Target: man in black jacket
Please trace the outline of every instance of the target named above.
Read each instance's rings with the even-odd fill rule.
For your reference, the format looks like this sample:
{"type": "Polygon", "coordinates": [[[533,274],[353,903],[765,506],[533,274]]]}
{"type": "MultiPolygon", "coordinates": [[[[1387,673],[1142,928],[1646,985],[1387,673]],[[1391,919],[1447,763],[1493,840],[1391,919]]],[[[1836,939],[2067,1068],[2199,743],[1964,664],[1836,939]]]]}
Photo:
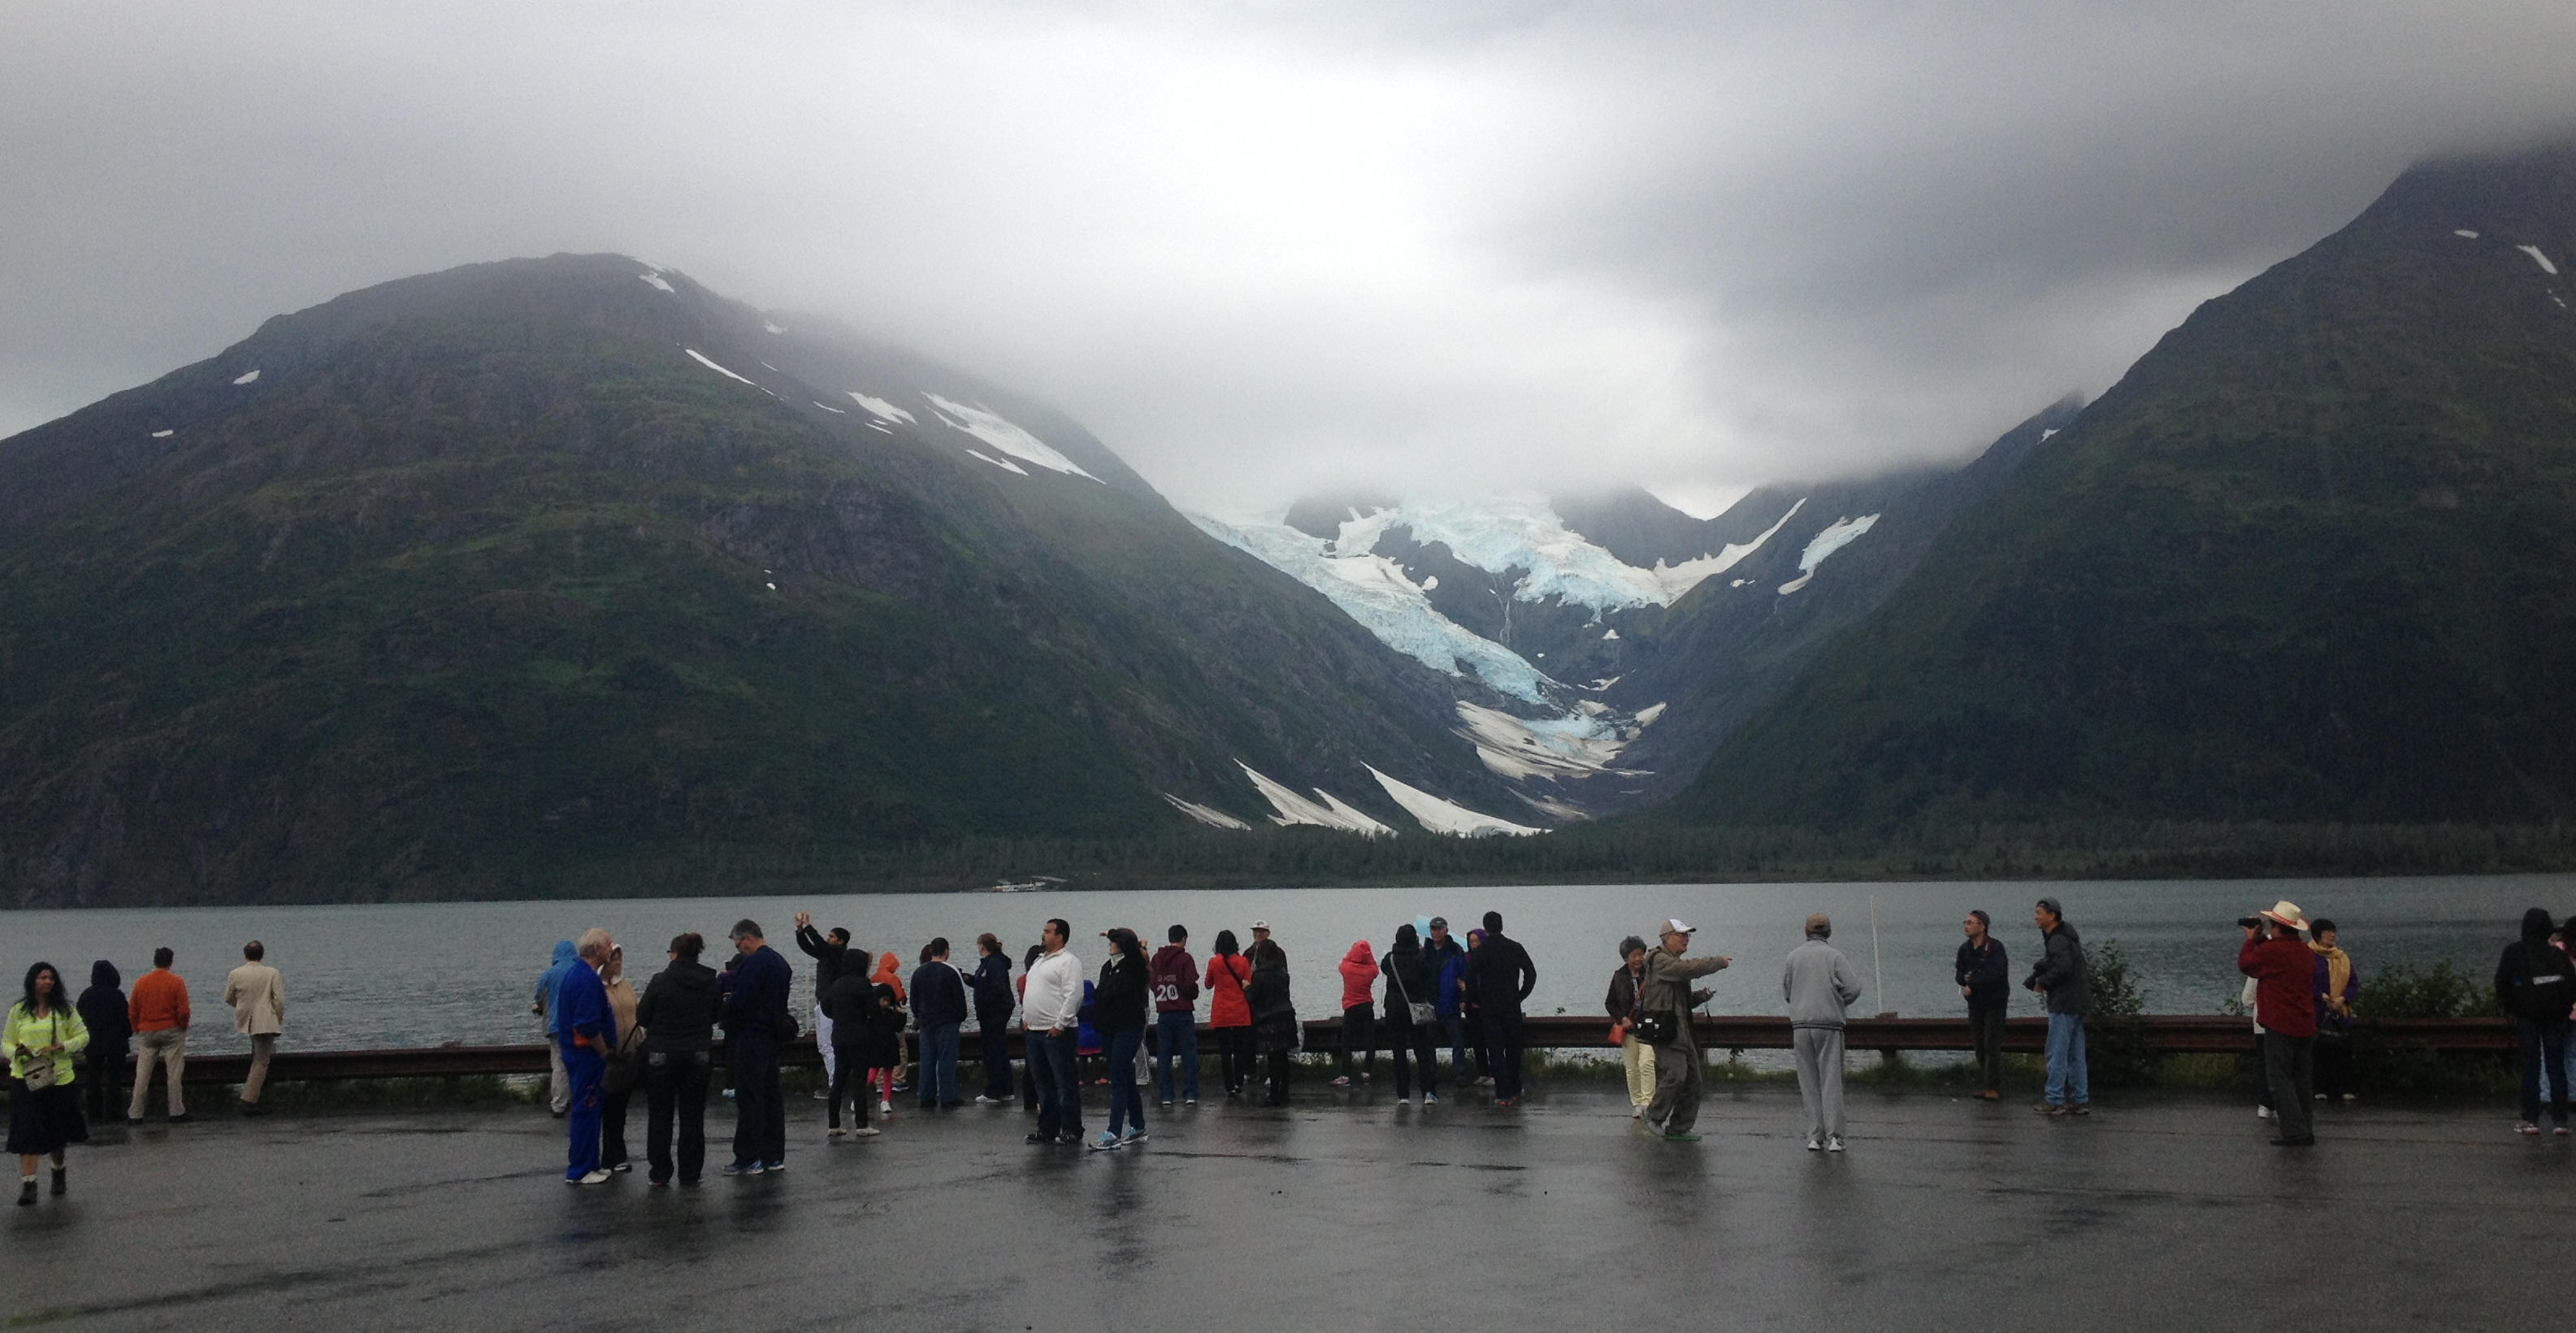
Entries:
{"type": "Polygon", "coordinates": [[[2576,1005],[2576,967],[2568,953],[2549,943],[2553,925],[2548,911],[2535,907],[2525,913],[2518,941],[2504,950],[2493,982],[2496,996],[2505,1013],[2516,1020],[2522,1065],[2522,1119],[2517,1132],[2528,1135],[2539,1133],[2541,1071],[2548,1070],[2553,1093],[2550,1106],[2556,1135],[2568,1135],[2569,1097],[2565,1070],[2570,1008],[2576,1005]]]}
{"type": "Polygon", "coordinates": [[[720,1012],[727,1034],[728,1062],[736,1097],[737,1119],[733,1161],[722,1172],[730,1177],[785,1170],[785,1115],[780,1089],[780,1048],[796,1027],[787,1006],[793,971],[781,955],[767,946],[759,924],[744,918],[729,933],[737,953],[719,986],[724,997],[720,1012]]]}
{"type": "MultiPolygon", "coordinates": [[[[831,1018],[822,1004],[823,998],[849,963],[851,934],[846,928],[836,927],[826,935],[817,931],[809,913],[799,912],[795,918],[794,939],[800,951],[816,960],[813,1015],[818,1046],[824,1059],[827,1088],[816,1096],[828,1096],[828,1084],[835,1070],[836,1054],[831,1018]]],[[[862,966],[857,969],[864,978],[869,969],[862,966]]],[[[863,960],[868,956],[863,952],[857,956],[863,960]]]]}
{"type": "Polygon", "coordinates": [[[911,980],[910,1005],[919,1030],[921,1068],[918,1077],[918,1104],[923,1110],[961,1106],[957,1077],[961,1026],[969,1014],[963,976],[948,962],[949,942],[941,936],[932,940],[911,980]]]}
{"type": "Polygon", "coordinates": [[[1481,1003],[1488,1042],[1495,1057],[1496,1106],[1514,1106],[1521,1095],[1522,1005],[1535,986],[1536,970],[1525,948],[1503,934],[1500,912],[1488,911],[1483,918],[1485,937],[1481,945],[1467,955],[1472,987],[1481,1003]]]}
{"type": "Polygon", "coordinates": [[[1966,1001],[1975,1059],[1982,1073],[1984,1086],[1980,1099],[1999,1100],[2002,1047],[2009,1001],[2008,964],[2005,947],[1990,934],[1991,919],[1986,911],[1973,909],[1963,923],[1965,939],[1956,956],[1956,980],[1966,1001]]]}
{"type": "Polygon", "coordinates": [[[710,1049],[719,1000],[715,971],[698,962],[704,947],[702,936],[686,932],[671,941],[668,966],[648,983],[637,1007],[636,1024],[643,1030],[648,1115],[647,1150],[651,1186],[669,1186],[675,1172],[672,1136],[675,1113],[678,1127],[676,1174],[683,1185],[699,1181],[705,1154],[703,1120],[710,1069],[710,1049]]]}

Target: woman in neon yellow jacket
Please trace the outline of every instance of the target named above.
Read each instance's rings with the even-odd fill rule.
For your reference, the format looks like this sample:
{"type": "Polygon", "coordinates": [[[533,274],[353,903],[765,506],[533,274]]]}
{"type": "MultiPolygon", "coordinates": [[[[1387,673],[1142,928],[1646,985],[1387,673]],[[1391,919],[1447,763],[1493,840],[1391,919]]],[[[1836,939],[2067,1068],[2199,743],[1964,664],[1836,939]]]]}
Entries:
{"type": "Polygon", "coordinates": [[[66,1193],[65,1145],[88,1140],[87,1128],[74,1089],[75,1055],[89,1044],[89,1031],[64,991],[58,973],[50,963],[38,962],[26,974],[23,1000],[10,1008],[0,1040],[9,1057],[11,1117],[6,1151],[20,1156],[21,1174],[20,1207],[36,1203],[38,1157],[51,1155],[53,1195],[66,1193]],[[33,1068],[44,1087],[29,1087],[28,1077],[33,1068]]]}

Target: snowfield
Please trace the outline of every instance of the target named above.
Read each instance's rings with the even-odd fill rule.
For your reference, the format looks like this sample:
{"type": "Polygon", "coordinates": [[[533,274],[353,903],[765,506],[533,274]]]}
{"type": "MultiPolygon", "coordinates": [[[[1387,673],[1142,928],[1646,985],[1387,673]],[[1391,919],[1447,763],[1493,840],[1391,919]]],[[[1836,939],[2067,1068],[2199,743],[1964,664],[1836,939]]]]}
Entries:
{"type": "Polygon", "coordinates": [[[1319,788],[1314,791],[1320,802],[1308,799],[1237,760],[1238,764],[1275,811],[1271,821],[1280,826],[1307,825],[1328,828],[1372,837],[1394,835],[1394,830],[1319,788]]]}
{"type": "Polygon", "coordinates": [[[855,390],[848,390],[848,395],[863,408],[881,420],[888,422],[899,420],[909,423],[915,423],[916,419],[909,411],[896,406],[889,400],[870,396],[855,390]]]}
{"type": "Polygon", "coordinates": [[[1880,515],[1873,513],[1857,519],[1843,517],[1819,532],[1809,541],[1799,560],[1800,576],[1779,588],[1780,595],[1792,594],[1807,585],[1822,562],[1873,528],[1880,515]]]}
{"type": "Polygon", "coordinates": [[[1170,793],[1163,793],[1163,798],[1177,810],[1197,822],[1212,827],[1236,831],[1249,831],[1251,826],[1240,819],[1212,807],[1188,801],[1170,793]]]}
{"type": "Polygon", "coordinates": [[[684,348],[685,353],[702,365],[730,378],[756,388],[760,387],[754,382],[713,361],[694,349],[684,348]]]}
{"type": "Polygon", "coordinates": [[[1101,480],[1031,433],[991,411],[925,392],[924,396],[945,425],[982,440],[1013,458],[1061,473],[1101,480]]]}
{"type": "MultiPolygon", "coordinates": [[[[1577,780],[1605,774],[1640,776],[1640,772],[1613,767],[1619,752],[1636,738],[1645,722],[1624,726],[1614,717],[1590,717],[1576,711],[1557,718],[1528,720],[1462,700],[1454,705],[1464,728],[1458,733],[1476,746],[1480,760],[1496,775],[1515,780],[1544,779],[1554,781],[1577,780]]],[[[1646,710],[1660,716],[1663,705],[1646,710]]]]}
{"type": "Polygon", "coordinates": [[[1368,766],[1364,766],[1391,798],[1427,830],[1436,834],[1470,837],[1495,835],[1527,836],[1543,833],[1543,829],[1520,825],[1485,815],[1415,788],[1368,766]]]}

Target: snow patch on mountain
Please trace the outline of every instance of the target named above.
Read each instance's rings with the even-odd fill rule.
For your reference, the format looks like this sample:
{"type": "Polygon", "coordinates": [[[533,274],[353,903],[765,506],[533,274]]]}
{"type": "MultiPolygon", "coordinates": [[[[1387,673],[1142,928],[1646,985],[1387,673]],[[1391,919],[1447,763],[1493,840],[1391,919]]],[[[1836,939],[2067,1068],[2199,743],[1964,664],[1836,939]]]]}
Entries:
{"type": "Polygon", "coordinates": [[[1364,765],[1388,795],[1429,832],[1451,836],[1472,837],[1499,835],[1526,836],[1542,833],[1543,829],[1516,824],[1477,812],[1411,786],[1368,765],[1364,765]]]}
{"type": "Polygon", "coordinates": [[[953,429],[969,434],[1022,461],[1062,473],[1100,480],[1057,450],[1026,430],[987,409],[971,406],[926,392],[925,397],[941,420],[953,429]]]}
{"type": "Polygon", "coordinates": [[[899,420],[909,423],[916,423],[916,418],[907,410],[896,406],[888,400],[875,397],[850,389],[847,394],[862,407],[881,420],[888,422],[899,420]]]}
{"type": "Polygon", "coordinates": [[[1322,789],[1314,789],[1317,800],[1310,800],[1238,760],[1238,764],[1275,812],[1271,821],[1280,826],[1305,825],[1328,828],[1373,837],[1394,835],[1394,830],[1322,789]]]}
{"type": "Polygon", "coordinates": [[[1192,513],[1188,518],[1210,537],[1248,553],[1320,592],[1388,647],[1445,674],[1473,675],[1494,689],[1532,703],[1546,703],[1545,687],[1553,682],[1523,657],[1456,624],[1431,606],[1423,587],[1411,584],[1395,561],[1361,550],[1337,555],[1334,544],[1283,524],[1230,524],[1192,513]]]}
{"type": "Polygon", "coordinates": [[[773,335],[782,335],[787,331],[772,321],[764,321],[764,330],[773,335]]]}
{"type": "Polygon", "coordinates": [[[637,275],[639,279],[654,288],[667,294],[676,294],[674,288],[657,272],[647,272],[637,275]]]}
{"type": "Polygon", "coordinates": [[[254,368],[246,373],[233,379],[231,383],[237,386],[242,386],[254,383],[259,379],[261,373],[259,369],[254,368]]]}
{"type": "Polygon", "coordinates": [[[1177,810],[1197,822],[1212,827],[1236,831],[1249,831],[1251,826],[1242,820],[1215,808],[1186,800],[1170,793],[1163,793],[1163,798],[1177,810]]]}
{"type": "Polygon", "coordinates": [[[176,433],[173,429],[162,429],[151,433],[151,438],[158,439],[167,438],[176,433]]]}
{"type": "Polygon", "coordinates": [[[813,402],[814,406],[829,413],[837,415],[846,415],[846,411],[822,403],[818,401],[808,400],[813,402]]]}
{"type": "Polygon", "coordinates": [[[1815,570],[1828,558],[1871,529],[1881,515],[1874,513],[1857,518],[1843,517],[1819,532],[1812,538],[1802,553],[1799,562],[1800,576],[1780,587],[1779,593],[1786,596],[1804,587],[1813,578],[1815,570]]]}
{"type": "Polygon", "coordinates": [[[971,456],[1008,472],[1022,476],[1030,475],[1026,470],[1011,462],[984,454],[980,451],[971,449],[966,452],[971,456]]]}
{"type": "Polygon", "coordinates": [[[2455,229],[2453,234],[2458,237],[2470,239],[2480,239],[2480,232],[2467,229],[2455,229]]]}
{"type": "Polygon", "coordinates": [[[2523,244],[2515,247],[2531,257],[2544,273],[2554,276],[2559,272],[2557,267],[2537,245],[2523,244]]]}
{"type": "Polygon", "coordinates": [[[730,378],[756,388],[761,387],[744,377],[717,363],[694,349],[684,348],[686,354],[702,365],[730,378]]]}

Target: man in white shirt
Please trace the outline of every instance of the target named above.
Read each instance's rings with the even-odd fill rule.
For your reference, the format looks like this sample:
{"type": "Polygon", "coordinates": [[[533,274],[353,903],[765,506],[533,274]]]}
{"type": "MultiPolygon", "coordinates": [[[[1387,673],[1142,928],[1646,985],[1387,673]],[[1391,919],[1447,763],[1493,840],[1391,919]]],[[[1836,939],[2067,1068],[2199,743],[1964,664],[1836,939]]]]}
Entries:
{"type": "Polygon", "coordinates": [[[1070,927],[1063,919],[1049,919],[1042,932],[1043,955],[1027,969],[1021,1010],[1026,1060],[1040,1099],[1038,1129],[1026,1139],[1031,1144],[1054,1143],[1079,1144],[1083,1138],[1077,1047],[1083,976],[1082,962],[1067,948],[1070,927]]]}
{"type": "Polygon", "coordinates": [[[282,1026],[285,999],[281,975],[276,968],[264,964],[264,944],[255,940],[244,946],[245,963],[228,974],[224,999],[235,1011],[238,1031],[250,1037],[254,1051],[241,1095],[242,1113],[249,1118],[266,1114],[259,1099],[282,1026]]]}

